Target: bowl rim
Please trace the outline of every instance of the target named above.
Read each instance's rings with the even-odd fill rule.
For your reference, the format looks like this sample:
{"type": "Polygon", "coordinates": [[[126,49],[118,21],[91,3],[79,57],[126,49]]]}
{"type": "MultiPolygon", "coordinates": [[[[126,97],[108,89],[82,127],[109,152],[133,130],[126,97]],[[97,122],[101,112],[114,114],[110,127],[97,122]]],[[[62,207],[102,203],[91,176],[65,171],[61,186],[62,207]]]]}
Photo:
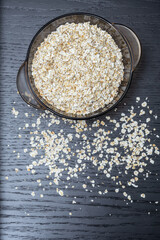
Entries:
{"type": "MultiPolygon", "coordinates": [[[[127,93],[131,84],[132,80],[133,71],[132,70],[132,57],[130,48],[127,42],[124,37],[116,27],[110,22],[104,18],[95,14],[83,12],[72,12],[74,13],[70,13],[64,14],[52,19],[45,24],[36,32],[29,45],[27,52],[25,61],[26,63],[25,65],[27,77],[27,81],[31,90],[33,95],[37,101],[42,107],[42,108],[51,112],[63,118],[65,118],[75,120],[87,120],[95,118],[103,115],[112,110],[120,103],[127,93]],[[28,69],[28,61],[31,47],[38,34],[47,26],[51,23],[61,18],[68,17],[66,16],[71,16],[74,15],[86,15],[101,19],[109,24],[120,34],[127,46],[130,54],[131,64],[130,74],[130,78],[127,85],[125,90],[119,100],[114,103],[111,107],[103,112],[95,114],[96,115],[85,117],[74,117],[65,115],[55,111],[47,106],[41,101],[32,88],[31,84],[29,80],[28,69]]],[[[126,25],[122,24],[120,24],[124,26],[126,25]]]]}

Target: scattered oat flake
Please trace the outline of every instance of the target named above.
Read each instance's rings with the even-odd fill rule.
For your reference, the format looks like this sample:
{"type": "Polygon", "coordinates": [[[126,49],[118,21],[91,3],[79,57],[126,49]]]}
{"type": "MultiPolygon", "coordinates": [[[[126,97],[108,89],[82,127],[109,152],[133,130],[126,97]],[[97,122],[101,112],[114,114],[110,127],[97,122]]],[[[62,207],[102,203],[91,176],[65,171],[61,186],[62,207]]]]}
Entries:
{"type": "Polygon", "coordinates": [[[145,114],[145,111],[141,109],[140,112],[139,116],[140,114],[140,116],[145,114]]]}
{"type": "Polygon", "coordinates": [[[123,192],[123,194],[126,198],[127,197],[127,193],[125,192],[123,192]]]}
{"type": "Polygon", "coordinates": [[[32,174],[35,174],[36,171],[33,169],[31,171],[32,174]]]}
{"type": "Polygon", "coordinates": [[[61,196],[65,195],[64,194],[62,190],[59,190],[59,195],[61,196]]]}
{"type": "Polygon", "coordinates": [[[35,196],[35,192],[33,192],[30,194],[34,197],[35,196]]]}
{"type": "Polygon", "coordinates": [[[17,117],[19,113],[20,112],[16,111],[14,107],[12,109],[12,113],[15,117],[16,119],[17,117]]]}
{"type": "Polygon", "coordinates": [[[56,178],[53,180],[56,185],[58,185],[58,180],[56,178]]]}
{"type": "Polygon", "coordinates": [[[140,97],[136,97],[136,102],[138,103],[140,101],[140,97]]]}
{"type": "Polygon", "coordinates": [[[140,196],[143,198],[145,198],[145,194],[143,192],[140,196]]]}
{"type": "Polygon", "coordinates": [[[150,163],[153,164],[154,164],[154,160],[150,159],[150,163]]]}
{"type": "Polygon", "coordinates": [[[143,102],[141,105],[142,107],[146,107],[147,106],[147,102],[143,102]]]}

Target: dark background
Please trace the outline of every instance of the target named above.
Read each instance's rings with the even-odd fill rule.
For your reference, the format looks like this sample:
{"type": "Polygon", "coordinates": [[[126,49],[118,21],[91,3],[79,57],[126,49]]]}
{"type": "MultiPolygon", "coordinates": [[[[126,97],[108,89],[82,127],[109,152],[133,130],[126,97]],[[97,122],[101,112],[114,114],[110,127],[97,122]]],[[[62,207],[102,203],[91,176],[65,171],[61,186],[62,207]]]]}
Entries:
{"type": "MultiPolygon", "coordinates": [[[[69,188],[67,192],[68,197],[60,197],[55,190],[55,186],[46,188],[43,199],[37,196],[34,198],[29,194],[33,191],[41,193],[34,180],[38,179],[27,173],[26,167],[31,161],[30,156],[23,153],[23,148],[29,148],[29,131],[23,131],[21,141],[17,136],[19,133],[18,127],[24,125],[25,118],[24,112],[35,113],[35,120],[40,113],[34,109],[27,106],[16,92],[16,76],[19,68],[25,58],[28,46],[32,38],[42,25],[53,18],[66,13],[82,11],[96,14],[105,18],[111,22],[115,22],[127,25],[135,31],[141,40],[142,48],[142,55],[140,63],[134,72],[132,84],[126,97],[118,107],[117,112],[111,111],[108,115],[112,116],[118,119],[120,114],[126,111],[128,107],[135,104],[135,98],[139,95],[142,99],[149,97],[151,109],[159,116],[160,104],[160,59],[159,55],[160,43],[160,1],[156,0],[135,0],[131,1],[123,0],[108,0],[104,1],[94,0],[48,0],[44,1],[40,0],[10,0],[0,2],[1,6],[0,18],[1,22],[0,33],[1,42],[0,44],[1,56],[0,60],[1,66],[0,77],[1,131],[0,135],[1,139],[1,224],[1,240],[7,240],[24,239],[28,240],[33,239],[62,239],[66,240],[75,239],[89,240],[98,239],[102,240],[113,239],[119,240],[138,239],[160,239],[160,212],[159,204],[155,205],[155,201],[160,201],[160,192],[159,177],[160,165],[158,157],[153,166],[150,166],[151,173],[149,178],[145,181],[141,178],[138,189],[127,189],[127,191],[133,195],[134,203],[126,205],[122,193],[116,194],[112,188],[112,184],[109,180],[104,179],[106,185],[109,190],[109,194],[102,196],[98,195],[97,192],[91,194],[82,190],[78,185],[83,182],[83,175],[79,180],[79,183],[74,183],[76,189],[69,188]],[[11,113],[12,106],[19,110],[20,114],[17,121],[11,113]],[[77,204],[72,205],[73,196],[77,196],[77,204]],[[146,199],[140,198],[140,193],[146,193],[146,199]],[[22,170],[17,174],[14,172],[16,167],[22,170]],[[16,158],[17,152],[21,154],[19,159],[16,158]],[[125,101],[128,106],[123,106],[125,101]],[[69,212],[72,212],[72,216],[69,216],[69,212]],[[8,180],[4,179],[8,175],[8,180]],[[94,198],[94,202],[89,201],[94,198]],[[15,149],[16,153],[12,153],[15,149]]],[[[156,127],[158,132],[160,132],[159,119],[151,123],[151,128],[156,127]]],[[[88,168],[86,174],[95,174],[95,169],[88,168]]],[[[46,173],[44,169],[41,173],[41,178],[45,177],[46,173]]],[[[48,184],[47,179],[43,186],[48,184]]],[[[155,143],[160,144],[156,139],[155,143]]],[[[99,179],[104,177],[99,175],[99,179]]]]}

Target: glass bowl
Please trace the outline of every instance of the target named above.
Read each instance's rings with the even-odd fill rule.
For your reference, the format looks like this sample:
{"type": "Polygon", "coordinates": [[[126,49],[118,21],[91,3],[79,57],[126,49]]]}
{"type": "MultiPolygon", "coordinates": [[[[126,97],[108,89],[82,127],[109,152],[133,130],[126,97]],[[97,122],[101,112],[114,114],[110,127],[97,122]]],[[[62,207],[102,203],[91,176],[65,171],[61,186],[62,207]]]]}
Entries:
{"type": "Polygon", "coordinates": [[[105,19],[96,15],[87,13],[70,13],[56,18],[50,21],[46,24],[36,33],[31,42],[28,49],[26,59],[19,69],[17,76],[17,88],[23,100],[28,104],[38,109],[42,109],[47,110],[62,117],[73,119],[88,119],[99,116],[107,112],[112,109],[120,102],[127,92],[131,82],[132,74],[140,59],[141,53],[141,46],[138,38],[134,32],[126,26],[119,24],[112,24],[105,19]],[[79,23],[90,22],[90,24],[95,25],[108,32],[112,37],[118,46],[121,50],[123,56],[124,72],[124,78],[119,88],[118,94],[111,103],[106,105],[105,107],[101,108],[94,112],[85,115],[69,114],[56,108],[56,106],[49,104],[46,100],[42,98],[35,86],[33,77],[32,76],[32,61],[37,48],[51,32],[55,31],[60,25],[67,23],[79,23]]]}

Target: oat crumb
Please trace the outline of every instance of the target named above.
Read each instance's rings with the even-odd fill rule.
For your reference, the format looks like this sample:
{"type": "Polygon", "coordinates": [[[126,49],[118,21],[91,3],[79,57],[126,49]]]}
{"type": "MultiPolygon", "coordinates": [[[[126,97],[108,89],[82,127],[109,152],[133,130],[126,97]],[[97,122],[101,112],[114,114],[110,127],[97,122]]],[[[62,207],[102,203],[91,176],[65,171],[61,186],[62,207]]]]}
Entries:
{"type": "Polygon", "coordinates": [[[143,192],[141,195],[142,198],[145,198],[145,194],[143,192]]]}
{"type": "Polygon", "coordinates": [[[34,197],[35,196],[35,192],[33,192],[30,194],[34,197]]]}

